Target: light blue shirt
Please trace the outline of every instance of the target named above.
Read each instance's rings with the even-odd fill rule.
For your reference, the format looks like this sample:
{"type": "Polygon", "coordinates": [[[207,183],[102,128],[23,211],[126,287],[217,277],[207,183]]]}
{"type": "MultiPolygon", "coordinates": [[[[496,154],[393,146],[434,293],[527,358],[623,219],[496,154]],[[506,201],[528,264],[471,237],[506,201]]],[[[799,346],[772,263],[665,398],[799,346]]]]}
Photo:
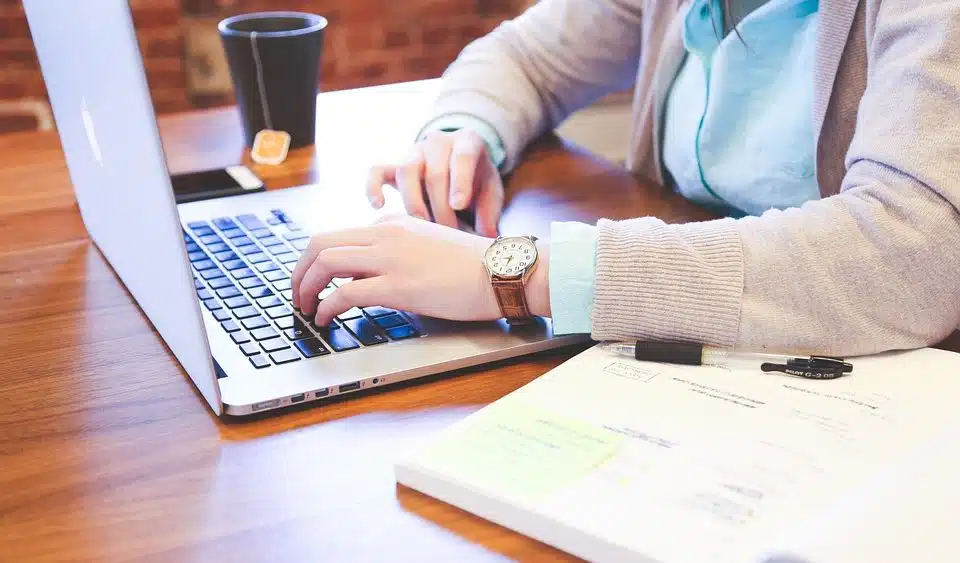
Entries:
{"type": "MultiPolygon", "coordinates": [[[[694,0],[685,18],[683,36],[688,55],[672,85],[665,105],[663,149],[664,164],[678,192],[688,199],[732,216],[758,215],[770,208],[793,207],[820,196],[814,173],[814,140],[812,130],[812,76],[815,51],[818,0],[770,0],[743,17],[737,27],[744,42],[733,32],[718,40],[716,33],[723,30],[720,0],[694,0]]],[[[554,222],[551,227],[549,277],[553,330],[558,334],[591,333],[594,289],[597,232],[594,226],[575,222],[554,222]]],[[[486,140],[498,165],[502,164],[502,142],[485,123],[476,122],[475,128],[486,140]]],[[[451,127],[469,126],[462,116],[451,116],[451,127]]]]}

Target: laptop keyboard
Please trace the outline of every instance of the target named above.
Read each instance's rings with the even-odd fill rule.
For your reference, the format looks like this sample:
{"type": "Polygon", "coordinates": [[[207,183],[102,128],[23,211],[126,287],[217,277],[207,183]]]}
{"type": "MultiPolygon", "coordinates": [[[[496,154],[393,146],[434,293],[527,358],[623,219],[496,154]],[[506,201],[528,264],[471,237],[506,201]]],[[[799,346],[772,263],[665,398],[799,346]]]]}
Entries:
{"type": "MultiPolygon", "coordinates": [[[[311,237],[279,209],[274,209],[264,216],[249,214],[191,222],[183,232],[198,297],[254,367],[259,369],[309,358],[322,357],[421,336],[404,313],[383,307],[354,308],[340,315],[329,326],[319,327],[293,309],[290,275],[311,237]]],[[[328,285],[319,298],[351,280],[336,278],[328,285]]]]}

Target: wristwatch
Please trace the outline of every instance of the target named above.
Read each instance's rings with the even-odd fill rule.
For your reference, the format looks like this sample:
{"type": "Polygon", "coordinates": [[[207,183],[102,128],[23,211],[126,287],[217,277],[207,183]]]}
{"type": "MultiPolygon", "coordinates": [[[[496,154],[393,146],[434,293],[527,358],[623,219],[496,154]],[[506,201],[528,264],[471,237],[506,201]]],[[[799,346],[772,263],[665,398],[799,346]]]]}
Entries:
{"type": "Polygon", "coordinates": [[[512,325],[519,325],[531,323],[534,318],[527,305],[524,285],[538,262],[537,238],[531,235],[525,236],[497,237],[487,250],[484,256],[483,262],[490,276],[491,283],[503,317],[512,325]]]}

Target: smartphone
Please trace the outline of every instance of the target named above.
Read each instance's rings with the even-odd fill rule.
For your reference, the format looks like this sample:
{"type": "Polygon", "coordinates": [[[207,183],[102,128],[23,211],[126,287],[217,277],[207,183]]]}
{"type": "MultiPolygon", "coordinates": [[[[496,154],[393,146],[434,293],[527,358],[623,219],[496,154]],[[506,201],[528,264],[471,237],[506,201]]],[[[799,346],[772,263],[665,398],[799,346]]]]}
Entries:
{"type": "Polygon", "coordinates": [[[176,203],[183,203],[256,192],[265,191],[265,184],[247,166],[237,165],[224,168],[199,171],[173,175],[171,177],[176,203]]]}

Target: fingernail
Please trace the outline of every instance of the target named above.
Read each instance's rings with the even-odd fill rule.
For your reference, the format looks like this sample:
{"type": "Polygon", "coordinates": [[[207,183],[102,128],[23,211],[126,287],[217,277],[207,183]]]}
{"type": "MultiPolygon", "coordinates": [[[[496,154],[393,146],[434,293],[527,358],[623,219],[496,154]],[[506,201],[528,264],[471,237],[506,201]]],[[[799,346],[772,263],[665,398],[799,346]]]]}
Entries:
{"type": "Polygon", "coordinates": [[[450,203],[453,208],[460,210],[464,204],[464,200],[465,200],[464,196],[462,192],[455,192],[451,194],[451,198],[450,203]]]}

